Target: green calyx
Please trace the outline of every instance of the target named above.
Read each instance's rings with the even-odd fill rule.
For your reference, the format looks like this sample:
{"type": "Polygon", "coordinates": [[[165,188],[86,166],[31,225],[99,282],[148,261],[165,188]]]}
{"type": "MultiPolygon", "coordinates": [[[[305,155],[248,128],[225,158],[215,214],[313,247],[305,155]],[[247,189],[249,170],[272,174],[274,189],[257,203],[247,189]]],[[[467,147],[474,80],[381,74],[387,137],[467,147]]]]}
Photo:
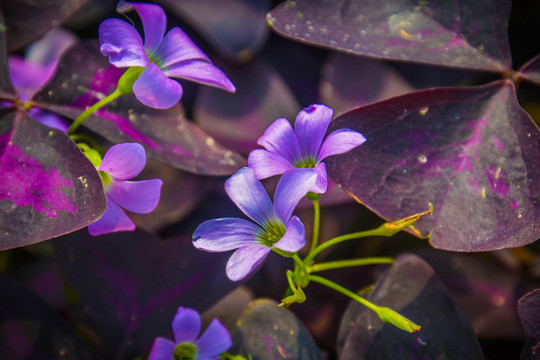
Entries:
{"type": "Polygon", "coordinates": [[[198,349],[196,345],[192,343],[188,342],[182,342],[184,343],[177,344],[175,347],[173,355],[173,359],[176,360],[196,360],[198,356],[198,349]]]}
{"type": "Polygon", "coordinates": [[[133,84],[140,76],[145,69],[144,67],[130,67],[123,74],[118,81],[117,89],[120,93],[125,95],[133,93],[133,84]]]}
{"type": "Polygon", "coordinates": [[[307,156],[303,158],[295,161],[294,163],[294,167],[299,168],[314,168],[317,164],[316,165],[316,160],[314,157],[310,156],[307,156]]]}
{"type": "MultiPolygon", "coordinates": [[[[76,143],[83,153],[90,161],[95,167],[97,170],[102,162],[101,154],[97,150],[92,148],[84,143],[76,143]]],[[[102,181],[104,188],[107,189],[112,183],[112,178],[107,172],[103,171],[97,171],[102,181]]]]}
{"type": "Polygon", "coordinates": [[[276,219],[269,221],[263,226],[263,230],[261,230],[257,236],[260,243],[266,247],[270,247],[277,242],[285,235],[286,229],[284,225],[281,221],[276,219]]]}

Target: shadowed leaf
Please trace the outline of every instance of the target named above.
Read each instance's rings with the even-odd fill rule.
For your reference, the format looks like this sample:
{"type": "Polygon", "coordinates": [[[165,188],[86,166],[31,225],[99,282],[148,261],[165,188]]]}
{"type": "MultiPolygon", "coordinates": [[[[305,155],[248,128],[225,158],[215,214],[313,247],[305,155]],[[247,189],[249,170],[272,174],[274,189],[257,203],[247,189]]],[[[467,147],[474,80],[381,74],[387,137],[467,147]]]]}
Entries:
{"type": "Polygon", "coordinates": [[[520,79],[524,79],[532,82],[540,86],[540,54],[529,61],[524,65],[520,69],[518,73],[520,79]]]}
{"type": "Polygon", "coordinates": [[[277,72],[264,62],[253,62],[241,67],[223,68],[237,87],[237,92],[232,94],[209,87],[201,88],[195,104],[194,113],[194,118],[201,127],[221,143],[230,148],[247,154],[257,146],[257,140],[274,120],[280,117],[286,117],[293,122],[300,108],[291,91],[277,72]]]}
{"type": "Polygon", "coordinates": [[[189,0],[185,1],[165,0],[156,1],[162,4],[189,23],[203,36],[223,55],[230,59],[244,61],[251,59],[262,47],[269,34],[269,30],[265,20],[265,16],[269,9],[269,0],[222,0],[218,1],[208,0],[189,0]]]}
{"type": "Polygon", "coordinates": [[[536,289],[521,298],[518,303],[518,311],[520,319],[527,336],[536,340],[536,345],[532,349],[536,355],[536,359],[540,359],[540,322],[538,321],[540,317],[540,289],[536,289]]]}
{"type": "MultiPolygon", "coordinates": [[[[221,146],[194,124],[186,119],[179,104],[167,110],[159,110],[144,106],[132,94],[120,98],[98,111],[85,121],[84,125],[115,143],[128,142],[137,142],[144,146],[148,155],[168,164],[190,172],[211,175],[227,175],[232,173],[246,161],[239,155],[221,146]]],[[[109,64],[107,58],[100,54],[98,43],[93,41],[76,44],[66,51],[61,58],[57,72],[51,81],[31,99],[32,104],[41,108],[58,113],[73,120],[89,106],[113,92],[119,78],[123,74],[121,70],[109,64]]]]}
{"type": "Polygon", "coordinates": [[[261,299],[253,301],[238,321],[238,326],[233,336],[233,346],[228,352],[234,354],[242,354],[250,359],[299,360],[322,360],[322,356],[308,332],[297,318],[288,310],[278,307],[277,303],[271,300],[261,299]]]}
{"type": "Polygon", "coordinates": [[[74,360],[80,359],[91,360],[101,359],[84,344],[73,329],[68,326],[58,314],[32,293],[4,275],[0,275],[0,324],[0,359],[51,359],[74,360]]]}
{"type": "Polygon", "coordinates": [[[82,228],[98,219],[105,210],[106,202],[101,181],[95,168],[68,137],[64,133],[47,127],[30,118],[24,111],[0,111],[0,172],[2,179],[0,183],[0,249],[2,250],[31,244],[65,234],[82,228]]]}
{"type": "Polygon", "coordinates": [[[1,12],[0,11],[0,106],[2,105],[1,101],[4,100],[14,101],[16,96],[15,92],[10,80],[6,51],[5,34],[6,30],[5,28],[5,24],[3,20],[1,12]]]}
{"type": "Polygon", "coordinates": [[[343,318],[338,341],[338,348],[340,360],[413,359],[467,359],[476,360],[484,358],[480,346],[473,330],[461,312],[454,303],[444,287],[428,264],[414,254],[396,258],[396,262],[378,282],[369,297],[369,301],[379,306],[389,307],[423,327],[415,333],[405,332],[390,324],[383,323],[375,313],[356,302],[351,302],[343,318]]]}
{"type": "Polygon", "coordinates": [[[415,89],[394,70],[390,67],[380,62],[354,56],[346,55],[339,53],[334,53],[329,58],[323,69],[323,79],[319,87],[319,91],[321,96],[321,102],[333,108],[334,112],[334,117],[351,108],[371,103],[409,92],[415,89]]]}
{"type": "Polygon", "coordinates": [[[511,5],[510,0],[481,0],[472,2],[465,0],[449,2],[419,2],[396,0],[382,2],[375,0],[331,0],[314,2],[309,0],[285,1],[267,15],[268,21],[275,30],[282,35],[303,42],[356,54],[385,59],[411,61],[456,67],[501,72],[511,69],[511,62],[507,31],[507,26],[511,5]]]}
{"type": "Polygon", "coordinates": [[[53,27],[57,26],[82,5],[87,0],[65,0],[61,1],[51,0],[42,0],[38,1],[30,0],[20,0],[16,1],[4,0],[0,0],[0,10],[5,20],[7,47],[8,52],[27,44],[44,34],[53,27]]]}
{"type": "Polygon", "coordinates": [[[424,216],[413,225],[421,237],[432,235],[430,241],[434,247],[459,251],[486,251],[519,246],[533,242],[539,237],[540,193],[540,132],[529,116],[518,104],[513,84],[508,81],[499,81],[485,86],[462,88],[444,88],[419,91],[353,110],[338,117],[330,127],[331,131],[340,128],[352,128],[363,133],[367,139],[366,143],[349,153],[328,159],[327,167],[334,180],[359,201],[384,218],[392,221],[427,210],[432,202],[434,209],[433,215],[424,216]]]}
{"type": "Polygon", "coordinates": [[[209,254],[194,249],[190,238],[182,237],[171,239],[165,242],[149,234],[140,231],[119,233],[95,237],[89,236],[86,231],[81,231],[53,241],[55,257],[63,276],[80,300],[79,306],[85,321],[91,329],[94,337],[102,343],[111,358],[122,359],[132,358],[148,350],[156,336],[161,336],[169,333],[172,320],[179,306],[192,307],[201,312],[207,309],[238,285],[227,280],[224,270],[227,254],[209,254]]]}

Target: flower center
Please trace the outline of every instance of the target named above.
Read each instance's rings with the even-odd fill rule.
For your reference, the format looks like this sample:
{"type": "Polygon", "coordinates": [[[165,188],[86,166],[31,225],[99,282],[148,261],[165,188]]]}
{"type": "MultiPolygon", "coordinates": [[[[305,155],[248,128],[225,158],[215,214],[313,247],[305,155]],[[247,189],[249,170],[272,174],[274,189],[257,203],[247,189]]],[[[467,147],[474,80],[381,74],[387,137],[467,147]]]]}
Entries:
{"type": "Polygon", "coordinates": [[[107,172],[99,170],[98,172],[103,184],[105,190],[109,189],[108,188],[112,183],[112,179],[110,175],[107,172]]]}
{"type": "Polygon", "coordinates": [[[263,228],[257,236],[258,239],[261,244],[267,247],[272,247],[272,245],[279,241],[284,235],[286,231],[284,224],[280,221],[276,219],[273,219],[264,224],[263,228]]]}
{"type": "Polygon", "coordinates": [[[150,63],[154,63],[161,69],[163,69],[163,60],[156,54],[149,50],[145,50],[145,51],[150,62],[150,63]]]}
{"type": "Polygon", "coordinates": [[[175,347],[173,355],[173,360],[196,360],[198,356],[198,349],[196,345],[190,342],[182,342],[184,343],[177,344],[175,347]]]}
{"type": "Polygon", "coordinates": [[[314,157],[310,156],[306,156],[294,162],[294,167],[299,168],[314,168],[316,165],[316,160],[314,157]]]}

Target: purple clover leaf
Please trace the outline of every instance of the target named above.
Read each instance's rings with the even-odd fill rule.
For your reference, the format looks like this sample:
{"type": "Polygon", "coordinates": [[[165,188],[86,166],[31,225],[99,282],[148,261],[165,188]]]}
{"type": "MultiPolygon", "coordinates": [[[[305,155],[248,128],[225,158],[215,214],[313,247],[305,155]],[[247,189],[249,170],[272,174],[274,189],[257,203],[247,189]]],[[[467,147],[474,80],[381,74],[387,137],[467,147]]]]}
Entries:
{"type": "Polygon", "coordinates": [[[116,144],[108,150],[99,164],[93,158],[89,157],[98,170],[103,183],[107,201],[107,207],[101,218],[88,226],[89,234],[95,236],[112,232],[125,231],[133,231],[136,227],[132,220],[126,215],[122,208],[137,213],[148,213],[154,210],[159,202],[162,180],[156,179],[137,181],[126,181],[136,176],[143,170],[146,162],[146,155],[143,146],[137,143],[116,144]]]}
{"type": "Polygon", "coordinates": [[[182,95],[182,85],[168,77],[182,78],[212,86],[222,88],[230,92],[235,92],[235,87],[225,74],[215,66],[202,50],[198,48],[184,32],[178,27],[174,27],[165,34],[166,18],[164,11],[160,6],[154,4],[119,1],[117,10],[122,13],[135,9],[141,18],[145,35],[144,44],[140,35],[134,27],[127,22],[117,19],[108,19],[102,22],[99,28],[100,49],[103,55],[108,56],[110,62],[117,67],[139,68],[132,79],[132,91],[139,101],[148,106],[160,109],[170,108],[178,102],[182,95]]]}
{"type": "Polygon", "coordinates": [[[255,222],[237,218],[223,218],[208,220],[198,226],[193,235],[193,244],[198,249],[213,252],[222,252],[237,249],[228,260],[226,267],[226,274],[231,281],[240,281],[261,264],[270,251],[273,250],[285,256],[291,256],[305,245],[305,229],[303,224],[297,216],[292,216],[293,211],[298,203],[314,185],[317,177],[313,171],[306,169],[285,172],[278,183],[274,197],[274,204],[270,199],[263,186],[257,178],[253,169],[244,167],[228,179],[225,184],[225,191],[242,212],[255,222]]]}
{"type": "Polygon", "coordinates": [[[312,168],[317,174],[317,180],[309,191],[320,194],[326,191],[328,182],[326,168],[323,160],[329,156],[345,153],[364,143],[366,139],[361,133],[351,129],[341,129],[333,132],[325,138],[326,133],[334,112],[330,107],[319,104],[314,104],[301,110],[297,116],[294,129],[286,118],[279,118],[272,123],[258,140],[258,144],[266,148],[253,150],[249,155],[248,162],[249,167],[253,168],[258,179],[262,179],[281,174],[295,168],[312,168]]]}
{"type": "Polygon", "coordinates": [[[156,338],[148,358],[150,360],[170,360],[175,359],[198,360],[218,360],[220,354],[228,350],[232,345],[232,341],[230,335],[226,329],[218,319],[214,319],[202,335],[198,338],[201,328],[201,317],[195,309],[179,307],[172,323],[172,327],[175,341],[160,337],[156,338]]]}
{"type": "MultiPolygon", "coordinates": [[[[11,80],[21,102],[25,102],[31,98],[34,93],[49,81],[54,72],[60,55],[65,49],[76,41],[75,36],[69,32],[59,28],[55,28],[47,33],[44,37],[32,44],[28,49],[24,57],[16,55],[9,55],[8,60],[9,72],[11,80]]],[[[34,107],[29,109],[28,113],[37,121],[47,126],[66,132],[68,128],[67,122],[60,116],[38,108],[34,107]]]]}

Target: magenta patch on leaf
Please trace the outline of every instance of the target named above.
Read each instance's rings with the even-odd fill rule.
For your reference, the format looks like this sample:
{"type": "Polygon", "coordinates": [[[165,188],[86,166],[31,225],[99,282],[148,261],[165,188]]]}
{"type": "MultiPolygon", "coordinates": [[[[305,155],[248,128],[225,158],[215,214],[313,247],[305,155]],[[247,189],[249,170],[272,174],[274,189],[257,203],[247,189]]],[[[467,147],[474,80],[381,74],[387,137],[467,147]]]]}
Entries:
{"type": "MultiPolygon", "coordinates": [[[[26,206],[30,205],[37,211],[42,212],[51,218],[55,218],[59,216],[59,211],[65,211],[71,213],[77,213],[77,205],[70,200],[70,196],[66,195],[62,187],[73,187],[72,182],[68,179],[63,178],[57,169],[43,169],[43,166],[36,160],[28,156],[19,148],[13,144],[6,148],[2,156],[0,166],[2,170],[2,176],[5,181],[0,182],[0,200],[7,200],[11,201],[18,206],[26,206]]],[[[0,135],[0,149],[7,141],[10,134],[0,135]]]]}

